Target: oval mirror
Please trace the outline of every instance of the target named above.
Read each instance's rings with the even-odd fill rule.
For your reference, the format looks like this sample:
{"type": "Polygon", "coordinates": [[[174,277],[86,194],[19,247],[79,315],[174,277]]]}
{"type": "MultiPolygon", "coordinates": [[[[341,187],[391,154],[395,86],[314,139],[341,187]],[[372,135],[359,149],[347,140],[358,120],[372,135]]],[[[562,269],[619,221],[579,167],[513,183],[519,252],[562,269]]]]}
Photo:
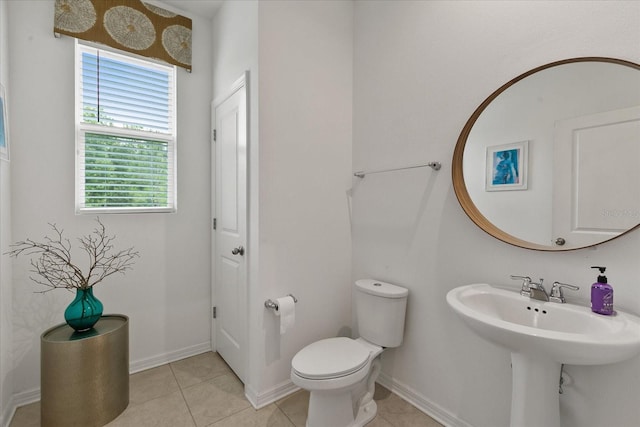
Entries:
{"type": "Polygon", "coordinates": [[[454,189],[461,206],[472,221],[489,234],[509,244],[530,249],[556,251],[588,247],[613,239],[640,226],[640,64],[612,58],[589,57],[563,60],[538,67],[515,78],[496,90],[479,106],[464,126],[454,151],[452,170],[454,189]]]}

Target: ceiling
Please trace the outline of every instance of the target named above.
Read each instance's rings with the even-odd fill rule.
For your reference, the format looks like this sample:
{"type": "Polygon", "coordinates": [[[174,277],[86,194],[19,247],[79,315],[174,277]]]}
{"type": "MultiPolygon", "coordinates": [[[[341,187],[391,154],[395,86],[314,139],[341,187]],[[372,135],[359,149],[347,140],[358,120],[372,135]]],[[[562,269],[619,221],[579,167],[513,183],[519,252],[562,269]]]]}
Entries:
{"type": "Polygon", "coordinates": [[[201,16],[210,19],[213,17],[222,4],[224,0],[165,0],[162,2],[177,9],[187,12],[191,15],[201,16]]]}

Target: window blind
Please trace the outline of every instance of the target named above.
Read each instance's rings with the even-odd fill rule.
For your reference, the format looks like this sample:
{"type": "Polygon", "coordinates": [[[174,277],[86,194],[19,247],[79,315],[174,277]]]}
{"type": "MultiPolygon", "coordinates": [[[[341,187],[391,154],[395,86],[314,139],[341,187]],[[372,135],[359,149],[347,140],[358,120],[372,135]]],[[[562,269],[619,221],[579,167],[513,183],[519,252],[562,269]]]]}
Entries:
{"type": "Polygon", "coordinates": [[[77,119],[78,127],[77,146],[77,210],[81,212],[91,211],[118,212],[175,211],[175,83],[174,68],[148,62],[78,44],[78,74],[77,119]]]}

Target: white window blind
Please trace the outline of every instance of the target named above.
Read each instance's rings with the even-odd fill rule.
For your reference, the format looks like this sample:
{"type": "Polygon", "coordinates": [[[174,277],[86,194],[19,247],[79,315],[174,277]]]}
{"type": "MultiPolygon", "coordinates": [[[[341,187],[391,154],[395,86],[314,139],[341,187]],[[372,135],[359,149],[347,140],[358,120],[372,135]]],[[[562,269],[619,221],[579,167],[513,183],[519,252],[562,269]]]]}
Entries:
{"type": "Polygon", "coordinates": [[[175,68],[114,53],[77,43],[76,51],[77,73],[76,83],[77,89],[76,102],[77,146],[76,208],[78,212],[174,212],[176,207],[175,174],[176,133],[175,128],[175,68]]]}

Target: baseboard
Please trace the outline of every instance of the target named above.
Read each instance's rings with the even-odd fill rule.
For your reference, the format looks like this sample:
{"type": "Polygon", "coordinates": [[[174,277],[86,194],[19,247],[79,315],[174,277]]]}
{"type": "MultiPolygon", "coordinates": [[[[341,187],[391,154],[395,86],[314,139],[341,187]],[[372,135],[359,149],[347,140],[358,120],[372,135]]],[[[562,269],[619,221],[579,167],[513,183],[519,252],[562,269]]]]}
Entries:
{"type": "Polygon", "coordinates": [[[410,387],[400,382],[381,372],[377,382],[391,391],[437,421],[444,426],[453,427],[473,427],[471,424],[459,419],[448,411],[426,398],[410,387]]]}
{"type": "MultiPolygon", "coordinates": [[[[210,351],[211,351],[211,342],[206,342],[178,350],[131,362],[129,368],[131,374],[159,366],[210,351]]],[[[14,394],[11,398],[9,404],[3,411],[0,426],[7,427],[18,407],[33,403],[40,400],[40,387],[27,391],[14,394]]]]}
{"type": "Polygon", "coordinates": [[[255,409],[258,409],[257,403],[259,399],[258,398],[258,394],[254,389],[247,385],[246,384],[244,389],[245,393],[245,396],[255,409]]]}
{"type": "Polygon", "coordinates": [[[207,352],[212,351],[211,342],[208,341],[203,343],[195,345],[178,350],[161,354],[144,359],[130,362],[129,370],[131,374],[146,370],[179,360],[207,352]]]}
{"type": "MultiPolygon", "coordinates": [[[[379,383],[429,416],[444,426],[453,427],[473,427],[472,425],[458,418],[438,405],[426,398],[410,387],[394,379],[383,373],[377,378],[379,383]]],[[[279,384],[267,391],[262,393],[256,393],[250,386],[245,387],[245,396],[254,407],[255,409],[259,409],[287,396],[301,389],[288,380],[279,384]]]]}
{"type": "Polygon", "coordinates": [[[16,406],[13,400],[13,396],[11,396],[6,406],[0,414],[0,426],[4,427],[8,427],[12,419],[15,412],[16,406]]]}
{"type": "Polygon", "coordinates": [[[287,396],[299,390],[300,388],[296,386],[289,380],[281,383],[263,393],[256,393],[250,386],[245,387],[245,396],[253,406],[255,409],[259,409],[287,396]]]}
{"type": "Polygon", "coordinates": [[[18,393],[13,395],[11,400],[12,402],[12,407],[10,407],[11,413],[15,412],[15,408],[36,402],[40,400],[40,388],[38,387],[30,390],[18,393]]]}

